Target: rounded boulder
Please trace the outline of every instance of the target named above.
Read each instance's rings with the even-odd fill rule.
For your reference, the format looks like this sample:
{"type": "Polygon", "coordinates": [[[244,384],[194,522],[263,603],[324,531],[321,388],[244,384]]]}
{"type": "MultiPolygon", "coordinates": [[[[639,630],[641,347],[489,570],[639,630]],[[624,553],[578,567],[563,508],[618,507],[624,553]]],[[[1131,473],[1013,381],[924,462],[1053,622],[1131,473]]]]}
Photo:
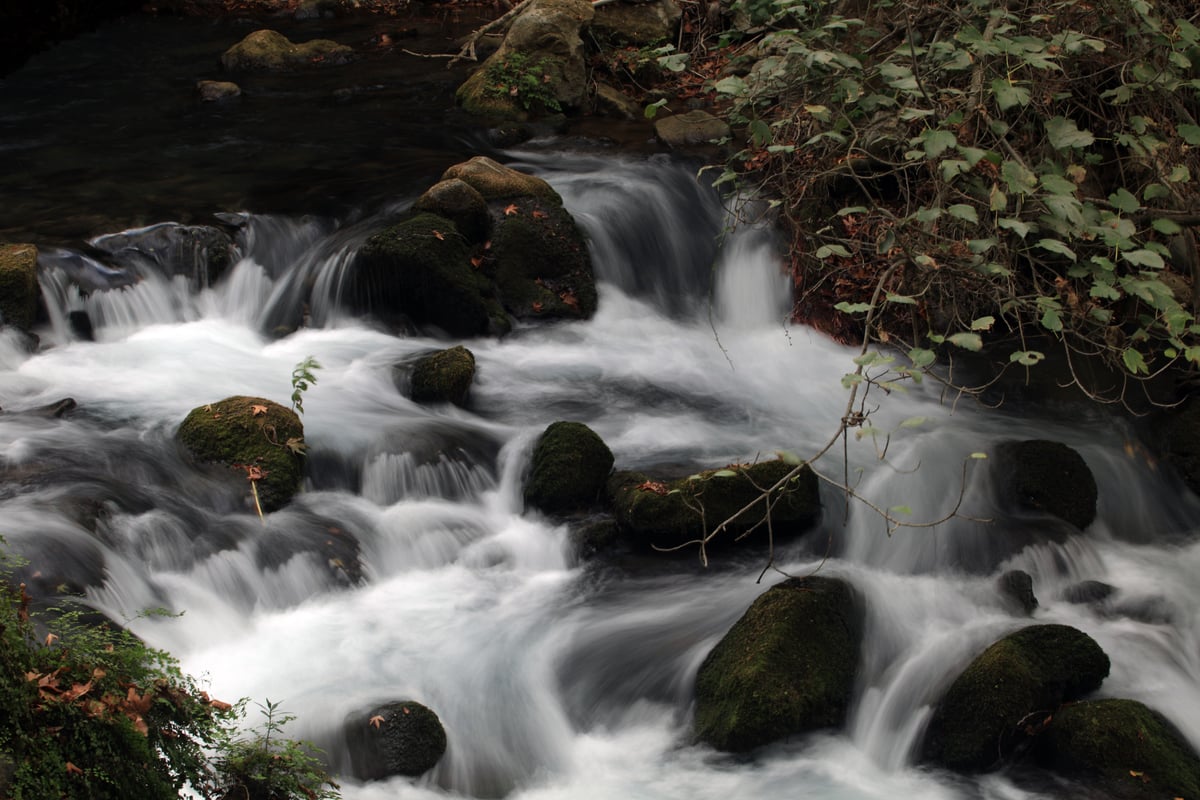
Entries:
{"type": "Polygon", "coordinates": [[[472,352],[461,345],[424,356],[415,363],[411,377],[411,397],[415,403],[450,403],[460,406],[465,404],[475,373],[476,363],[472,352]]]}
{"type": "Polygon", "coordinates": [[[409,700],[401,700],[349,715],[343,725],[350,756],[353,775],[364,780],[381,780],[395,775],[418,776],[435,766],[446,750],[447,740],[445,729],[435,712],[422,704],[409,700]]]}
{"type": "Polygon", "coordinates": [[[1000,490],[1004,499],[1024,509],[1040,511],[1055,516],[1082,530],[1095,519],[1098,494],[1097,484],[1091,471],[1077,451],[1062,443],[1043,440],[1027,440],[1002,443],[996,450],[996,461],[1000,474],[1000,490]]]}
{"type": "Polygon", "coordinates": [[[597,503],[614,462],[611,451],[601,438],[587,426],[579,422],[558,421],[547,427],[536,444],[532,456],[531,471],[524,491],[525,503],[548,513],[569,513],[587,508],[597,503]]]}

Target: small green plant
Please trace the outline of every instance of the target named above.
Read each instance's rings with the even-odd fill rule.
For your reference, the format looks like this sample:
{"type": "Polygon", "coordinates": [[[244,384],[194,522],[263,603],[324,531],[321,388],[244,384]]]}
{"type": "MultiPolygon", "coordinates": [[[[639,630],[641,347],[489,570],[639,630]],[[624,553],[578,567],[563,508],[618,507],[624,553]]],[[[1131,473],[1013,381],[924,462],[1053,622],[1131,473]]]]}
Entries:
{"type": "Polygon", "coordinates": [[[552,77],[547,70],[547,62],[545,58],[531,59],[527,53],[513,52],[502,60],[492,64],[487,68],[486,81],[486,94],[495,97],[510,97],[527,111],[562,111],[561,106],[554,93],[552,77]]]}
{"type": "Polygon", "coordinates": [[[220,795],[231,800],[332,800],[338,797],[338,786],[324,768],[315,747],[282,736],[283,727],[294,719],[294,715],[281,711],[278,703],[267,700],[259,706],[266,719],[254,736],[231,743],[218,763],[218,770],[226,782],[220,795]]]}
{"type": "Polygon", "coordinates": [[[322,367],[313,356],[308,356],[294,367],[291,377],[291,382],[293,389],[291,397],[292,405],[292,410],[299,414],[303,414],[303,394],[309,387],[317,383],[313,371],[322,367]]]}

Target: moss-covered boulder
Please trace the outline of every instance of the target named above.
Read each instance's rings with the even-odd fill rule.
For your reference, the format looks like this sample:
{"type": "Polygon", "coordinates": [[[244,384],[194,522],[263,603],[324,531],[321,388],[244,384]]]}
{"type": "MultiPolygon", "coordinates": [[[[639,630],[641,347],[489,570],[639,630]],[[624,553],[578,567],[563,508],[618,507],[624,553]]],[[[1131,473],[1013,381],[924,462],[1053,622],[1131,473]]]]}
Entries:
{"type": "Polygon", "coordinates": [[[288,408],[264,398],[245,396],[233,396],[220,401],[193,409],[183,421],[176,434],[178,440],[197,461],[224,464],[247,482],[247,496],[251,496],[249,480],[254,475],[259,501],[265,512],[283,507],[300,488],[303,475],[303,426],[297,414],[288,408]]]}
{"type": "Polygon", "coordinates": [[[1037,738],[1035,755],[1039,764],[1081,782],[1100,796],[1117,800],[1151,800],[1200,797],[1200,757],[1173,725],[1159,714],[1137,701],[1121,699],[1103,699],[1070,704],[1059,709],[1048,729],[1037,738]]]}
{"type": "Polygon", "coordinates": [[[418,403],[450,403],[461,406],[465,404],[475,373],[475,359],[471,351],[461,345],[424,356],[415,363],[411,377],[411,398],[418,403]]]}
{"type": "Polygon", "coordinates": [[[364,780],[378,780],[398,775],[409,776],[421,775],[436,765],[444,753],[447,745],[446,733],[436,713],[422,704],[409,700],[401,700],[349,715],[344,722],[345,737],[350,754],[353,775],[364,780]]]}
{"type": "Polygon", "coordinates": [[[414,204],[413,211],[431,213],[451,220],[466,239],[471,242],[482,242],[488,238],[491,228],[491,220],[487,203],[482,194],[468,183],[458,178],[451,178],[438,182],[425,191],[414,204]]]}
{"type": "Polygon", "coordinates": [[[617,2],[597,8],[590,29],[591,34],[600,42],[615,47],[639,47],[674,42],[683,11],[675,0],[652,0],[648,2],[617,2]]]}
{"type": "Polygon", "coordinates": [[[548,426],[539,439],[533,450],[530,475],[524,490],[525,501],[528,505],[549,513],[568,513],[594,506],[602,496],[606,480],[612,469],[614,458],[609,448],[597,434],[584,424],[576,422],[559,421],[548,426]]]}
{"type": "Polygon", "coordinates": [[[302,43],[294,43],[277,31],[263,29],[251,33],[223,53],[221,57],[222,66],[229,71],[282,71],[310,67],[343,65],[354,58],[354,49],[328,39],[317,39],[302,43]]]}
{"type": "Polygon", "coordinates": [[[1078,452],[1063,443],[1041,440],[1003,442],[995,451],[995,461],[998,472],[998,485],[1002,500],[1024,509],[1040,511],[1057,517],[1082,530],[1095,519],[1098,491],[1094,476],[1078,452]]]}
{"type": "Polygon", "coordinates": [[[1037,714],[1036,724],[1065,702],[1075,700],[1098,688],[1110,670],[1109,658],[1092,638],[1072,627],[1061,625],[1035,625],[1010,634],[987,648],[955,680],[937,706],[924,739],[923,759],[957,771],[976,772],[994,768],[1024,743],[1031,715],[1037,714]]]}
{"type": "MultiPolygon", "coordinates": [[[[670,548],[696,541],[753,502],[758,501],[754,507],[728,524],[722,534],[711,542],[709,546],[727,545],[740,535],[757,526],[749,541],[763,542],[767,541],[765,492],[795,468],[781,459],[748,465],[733,465],[674,480],[665,480],[639,472],[617,472],[608,481],[607,489],[609,500],[623,535],[635,545],[644,548],[670,548]]],[[[811,469],[806,466],[770,496],[771,527],[776,543],[798,535],[809,528],[820,514],[818,481],[811,469]]]]}
{"type": "Polygon", "coordinates": [[[696,677],[694,730],[697,739],[725,752],[743,752],[796,734],[843,725],[860,657],[863,610],[850,586],[837,578],[810,577],[783,581],[761,595],[707,656],[696,677]]]}
{"type": "Polygon", "coordinates": [[[32,326],[37,311],[38,293],[37,272],[36,268],[38,252],[36,246],[29,244],[0,244],[0,326],[6,325],[26,331],[32,326]]]}
{"type": "Polygon", "coordinates": [[[464,337],[505,332],[509,326],[507,316],[496,297],[493,285],[486,275],[472,264],[470,246],[450,219],[427,213],[419,213],[370,237],[355,257],[349,278],[348,301],[359,310],[374,314],[390,322],[402,317],[419,324],[435,325],[451,336],[464,337]]]}
{"type": "Polygon", "coordinates": [[[459,104],[468,112],[497,119],[521,119],[578,108],[586,97],[588,76],[584,44],[580,33],[594,18],[594,10],[589,0],[531,0],[513,21],[500,47],[460,86],[456,95],[459,104]]]}
{"type": "Polygon", "coordinates": [[[515,199],[505,206],[495,225],[492,248],[496,284],[505,308],[518,319],[589,319],[596,311],[598,298],[591,261],[584,236],[572,217],[561,204],[524,197],[515,199]]]}
{"type": "Polygon", "coordinates": [[[441,177],[441,181],[456,179],[463,181],[480,193],[483,198],[489,201],[520,197],[536,198],[561,204],[561,197],[545,180],[501,164],[486,156],[477,156],[448,168],[441,177]]]}

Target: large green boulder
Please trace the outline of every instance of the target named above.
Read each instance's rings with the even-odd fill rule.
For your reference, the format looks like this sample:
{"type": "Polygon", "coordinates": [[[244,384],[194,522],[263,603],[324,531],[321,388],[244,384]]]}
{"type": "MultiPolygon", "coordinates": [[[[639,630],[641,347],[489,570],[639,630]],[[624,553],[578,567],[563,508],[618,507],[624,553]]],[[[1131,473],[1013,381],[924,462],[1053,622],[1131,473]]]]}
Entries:
{"type": "Polygon", "coordinates": [[[1200,758],[1176,728],[1159,714],[1137,701],[1121,699],[1102,699],[1069,704],[1059,709],[1048,728],[1037,738],[1035,756],[1040,764],[1081,782],[1105,798],[1140,800],[1200,797],[1200,758]]]}
{"type": "Polygon", "coordinates": [[[514,199],[505,205],[494,226],[492,251],[494,256],[496,285],[506,309],[518,319],[573,319],[590,318],[596,311],[598,299],[592,266],[585,238],[570,214],[561,204],[524,197],[514,199]]]}
{"type": "Polygon", "coordinates": [[[457,178],[449,178],[438,182],[425,191],[415,202],[413,207],[414,211],[431,213],[452,220],[465,238],[471,242],[482,242],[487,239],[491,229],[491,220],[487,202],[481,193],[467,182],[457,178]]]}
{"type": "Polygon", "coordinates": [[[411,399],[420,403],[451,403],[460,406],[464,405],[475,374],[475,359],[471,351],[461,345],[445,350],[441,350],[421,358],[414,366],[411,377],[411,399]]]}
{"type": "Polygon", "coordinates": [[[614,458],[609,448],[597,434],[584,424],[576,422],[558,421],[548,426],[539,439],[532,454],[531,471],[524,491],[525,503],[548,513],[567,513],[593,507],[602,496],[605,483],[612,469],[614,458]]]}
{"type": "Polygon", "coordinates": [[[765,492],[793,471],[794,466],[780,459],[748,465],[733,465],[675,480],[666,480],[638,472],[616,472],[607,483],[608,497],[622,534],[636,546],[644,548],[672,548],[698,541],[726,520],[730,520],[723,532],[711,542],[710,546],[726,545],[755,527],[752,542],[766,542],[768,533],[766,522],[768,506],[770,510],[770,529],[776,543],[797,535],[809,528],[820,514],[818,482],[812,470],[806,466],[768,497],[765,492]],[[753,507],[735,519],[730,518],[752,503],[753,507]]]}
{"type": "Polygon", "coordinates": [[[250,480],[254,479],[254,488],[263,511],[271,511],[283,507],[299,489],[303,475],[304,432],[302,424],[297,414],[290,409],[267,399],[247,396],[235,396],[191,410],[179,428],[175,436],[197,461],[223,464],[247,481],[247,498],[252,494],[250,480]]]}
{"type": "Polygon", "coordinates": [[[352,48],[327,39],[317,39],[302,43],[294,43],[277,31],[262,29],[251,33],[223,53],[221,57],[222,66],[229,71],[280,71],[317,66],[334,66],[347,63],[355,56],[352,48]]]}
{"type": "Polygon", "coordinates": [[[840,579],[815,576],[785,580],[761,595],[707,656],[696,677],[694,730],[697,739],[725,752],[744,752],[795,734],[843,726],[860,657],[862,629],[862,607],[850,586],[840,579]]]}
{"type": "Polygon", "coordinates": [[[0,244],[0,326],[6,325],[26,331],[32,326],[37,311],[38,287],[36,266],[38,252],[36,246],[29,244],[0,244]]]}
{"type": "Polygon", "coordinates": [[[1098,688],[1110,670],[1109,658],[1091,637],[1072,627],[1054,624],[1026,627],[997,641],[976,658],[954,681],[936,707],[924,740],[923,759],[954,770],[969,772],[985,771],[1003,762],[1024,740],[1028,726],[1036,728],[1047,715],[1052,715],[1062,703],[1075,700],[1098,688]]]}
{"type": "Polygon", "coordinates": [[[1055,516],[1082,530],[1095,519],[1098,491],[1094,476],[1078,452],[1063,443],[1041,440],[1003,442],[995,451],[995,461],[998,471],[998,482],[1002,499],[1024,509],[1039,511],[1055,516]]]}
{"type": "Polygon", "coordinates": [[[350,715],[343,725],[350,754],[353,774],[363,780],[378,780],[397,775],[418,776],[435,766],[445,752],[447,741],[446,733],[436,713],[422,704],[409,700],[401,700],[350,715]]]}
{"type": "Polygon", "coordinates": [[[490,279],[471,263],[471,247],[450,219],[427,213],[419,213],[370,237],[359,251],[352,265],[348,289],[348,301],[361,310],[389,320],[400,315],[420,324],[435,325],[451,336],[466,337],[508,331],[508,321],[490,279]]]}

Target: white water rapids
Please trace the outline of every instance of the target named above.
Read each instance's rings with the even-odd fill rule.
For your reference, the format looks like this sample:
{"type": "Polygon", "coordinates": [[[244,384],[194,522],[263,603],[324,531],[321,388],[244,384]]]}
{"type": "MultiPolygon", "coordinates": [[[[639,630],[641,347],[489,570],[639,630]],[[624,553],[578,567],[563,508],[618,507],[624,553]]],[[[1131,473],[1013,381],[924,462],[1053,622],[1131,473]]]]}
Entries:
{"type": "MultiPolygon", "coordinates": [[[[336,310],[336,281],[348,254],[371,228],[251,217],[241,262],[215,287],[197,292],[185,280],[149,275],[135,286],[84,297],[46,278],[51,317],[36,355],[0,336],[0,457],[10,470],[27,466],[34,477],[0,489],[0,535],[47,571],[104,570],[86,601],[118,620],[161,606],[183,616],[132,620],[132,630],[171,652],[219,698],[275,701],[298,717],[287,732],[319,743],[338,767],[347,764],[337,731],[347,714],[380,701],[409,697],[434,708],[448,730],[448,751],[438,767],[421,778],[342,786],[349,800],[508,796],[516,800],[727,800],[731,798],[1026,798],[1044,796],[997,776],[968,780],[913,765],[930,705],[967,662],[993,639],[1025,624],[1001,602],[994,580],[1006,568],[1028,570],[1041,603],[1034,619],[1072,624],[1095,637],[1114,662],[1100,694],[1141,699],[1173,721],[1200,747],[1200,549],[1193,531],[1200,502],[1138,449],[1122,423],[1096,411],[1058,415],[942,402],[932,386],[881,397],[872,422],[894,434],[885,464],[870,441],[850,441],[848,475],[875,505],[911,507],[914,521],[938,518],[955,504],[968,456],[1010,438],[1049,438],[1077,448],[1097,476],[1100,495],[1098,521],[1063,544],[1035,544],[980,571],[962,568],[992,552],[990,538],[1011,532],[968,519],[888,535],[881,519],[827,490],[821,526],[781,555],[783,570],[843,576],[866,598],[868,631],[848,728],[782,743],[745,761],[689,742],[690,684],[707,651],[777,575],[757,583],[763,559],[719,555],[709,570],[592,567],[574,557],[566,528],[522,508],[521,483],[534,439],[559,418],[586,422],[613,448],[618,469],[667,464],[705,466],[816,450],[828,439],[843,411],[854,353],[803,327],[785,327],[788,288],[769,237],[744,229],[716,244],[725,217],[717,200],[697,187],[691,169],[662,160],[525,153],[519,165],[549,179],[590,235],[600,283],[600,309],[592,321],[520,329],[507,338],[467,340],[479,366],[468,409],[415,406],[396,387],[392,370],[447,342],[386,333],[336,310]],[[241,393],[289,403],[291,368],[310,354],[322,364],[303,404],[310,473],[303,493],[264,523],[213,473],[189,465],[172,442],[173,431],[191,408],[241,393]],[[359,540],[365,578],[346,586],[312,543],[339,534],[359,540]],[[313,325],[277,340],[263,332],[301,284],[314,286],[313,325]],[[1081,580],[1103,580],[1119,590],[1106,614],[1060,600],[1062,589],[1081,580]],[[83,308],[96,324],[96,342],[80,341],[69,332],[65,313],[83,308]],[[19,413],[69,396],[80,406],[63,420],[19,413]],[[107,509],[96,534],[75,511],[90,501],[107,509]]],[[[983,463],[966,472],[964,511],[981,518],[995,513],[983,463]]],[[[840,446],[819,465],[828,476],[842,476],[840,446]]]]}

